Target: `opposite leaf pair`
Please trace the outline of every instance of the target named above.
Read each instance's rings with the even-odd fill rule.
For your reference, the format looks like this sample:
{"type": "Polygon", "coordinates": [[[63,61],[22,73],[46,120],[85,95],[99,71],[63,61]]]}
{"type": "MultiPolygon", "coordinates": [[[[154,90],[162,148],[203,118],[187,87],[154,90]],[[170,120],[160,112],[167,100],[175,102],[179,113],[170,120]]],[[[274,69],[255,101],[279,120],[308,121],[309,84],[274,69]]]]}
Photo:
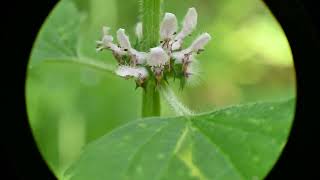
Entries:
{"type": "MultiPolygon", "coordinates": [[[[143,52],[136,49],[132,46],[128,36],[126,34],[124,29],[120,28],[117,32],[117,38],[119,45],[113,43],[113,38],[109,33],[110,27],[103,27],[103,35],[102,40],[97,41],[97,51],[100,51],[104,49],[108,49],[112,51],[114,56],[119,64],[116,74],[122,77],[135,79],[138,86],[143,86],[148,79],[155,79],[158,85],[170,76],[181,79],[188,78],[193,74],[191,64],[194,60],[194,56],[204,50],[204,46],[211,40],[211,36],[207,33],[202,34],[188,47],[182,50],[181,49],[184,39],[192,33],[196,27],[198,14],[195,8],[189,8],[189,9],[183,21],[182,27],[179,33],[177,33],[178,27],[178,22],[176,16],[171,13],[165,13],[164,18],[161,22],[159,36],[160,34],[160,40],[158,46],[152,48],[147,52],[143,52]]],[[[141,22],[136,25],[136,34],[140,43],[142,43],[143,34],[142,29],[142,24],[141,22]]]]}

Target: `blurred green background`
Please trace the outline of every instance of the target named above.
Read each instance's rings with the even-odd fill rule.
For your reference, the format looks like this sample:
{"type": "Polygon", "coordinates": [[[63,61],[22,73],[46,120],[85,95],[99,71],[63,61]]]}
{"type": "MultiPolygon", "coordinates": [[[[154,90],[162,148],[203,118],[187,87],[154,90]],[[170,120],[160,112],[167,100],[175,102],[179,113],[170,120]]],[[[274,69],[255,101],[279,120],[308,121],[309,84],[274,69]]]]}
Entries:
{"type": "MultiPolygon", "coordinates": [[[[234,104],[267,100],[279,100],[295,96],[296,91],[294,66],[289,45],[281,27],[263,2],[258,0],[164,0],[163,11],[175,13],[181,22],[189,7],[195,7],[198,11],[198,29],[185,43],[189,44],[200,32],[209,32],[213,37],[203,54],[197,55],[199,75],[193,78],[188,86],[184,91],[180,91],[177,83],[172,83],[179,98],[191,109],[197,112],[211,111],[218,108],[234,104]]],[[[122,79],[109,74],[73,64],[57,63],[48,63],[36,64],[37,59],[30,57],[26,90],[27,108],[31,126],[39,148],[42,154],[55,174],[60,177],[63,172],[79,155],[83,146],[115,128],[140,117],[142,95],[141,89],[135,90],[135,85],[133,81],[122,79]]],[[[120,27],[125,28],[132,40],[134,36],[134,26],[139,20],[139,0],[74,0],[75,5],[82,14],[79,48],[87,57],[112,64],[116,64],[110,52],[95,53],[95,41],[101,39],[101,29],[103,25],[110,26],[113,34],[120,27]]],[[[170,116],[175,115],[164,101],[162,107],[162,116],[170,116]]],[[[67,22],[69,17],[65,17],[67,22]]]]}

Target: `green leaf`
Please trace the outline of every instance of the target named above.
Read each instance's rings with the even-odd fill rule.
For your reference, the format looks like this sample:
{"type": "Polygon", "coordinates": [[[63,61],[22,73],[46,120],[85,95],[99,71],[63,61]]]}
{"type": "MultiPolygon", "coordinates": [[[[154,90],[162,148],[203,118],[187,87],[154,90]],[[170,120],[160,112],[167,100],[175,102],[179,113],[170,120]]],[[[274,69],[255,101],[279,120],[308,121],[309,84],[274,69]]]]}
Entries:
{"type": "Polygon", "coordinates": [[[212,112],[186,118],[185,116],[167,118],[155,117],[135,121],[113,131],[90,144],[85,148],[79,160],[72,165],[65,174],[66,179],[79,180],[87,180],[116,179],[114,180],[129,179],[148,180],[152,179],[167,180],[181,179],[185,180],[192,179],[217,179],[221,180],[254,179],[263,179],[274,164],[285,145],[293,117],[294,105],[294,99],[289,101],[257,103],[230,107],[212,112]]]}
{"type": "MultiPolygon", "coordinates": [[[[93,37],[88,38],[87,28],[88,22],[96,21],[88,18],[89,9],[84,9],[78,1],[75,2],[71,0],[65,0],[59,2],[46,20],[40,31],[33,48],[30,60],[29,66],[31,69],[42,62],[51,61],[57,61],[54,63],[65,63],[65,61],[70,61],[70,63],[75,63],[96,69],[104,69],[112,73],[113,68],[105,69],[112,66],[104,61],[108,60],[113,60],[111,55],[98,55],[99,53],[95,52],[95,41],[98,40],[93,37]],[[87,41],[87,46],[83,49],[83,42],[85,38],[87,41]]],[[[102,26],[96,29],[99,32],[93,32],[98,36],[95,38],[100,38],[101,30],[102,26]]],[[[83,3],[88,1],[82,1],[83,3]]]]}
{"type": "Polygon", "coordinates": [[[71,58],[78,57],[77,52],[77,47],[78,39],[80,28],[80,23],[81,15],[72,1],[60,1],[53,11],[48,17],[40,31],[36,41],[34,45],[33,50],[31,57],[31,63],[33,64],[49,58],[51,59],[56,58],[71,58]]]}
{"type": "Polygon", "coordinates": [[[30,56],[26,88],[26,94],[28,113],[33,133],[41,154],[57,177],[61,177],[61,174],[79,154],[82,145],[127,122],[138,117],[138,109],[141,103],[140,90],[133,90],[133,82],[123,80],[113,74],[117,64],[113,57],[111,52],[96,52],[96,41],[101,39],[102,26],[110,26],[112,31],[116,30],[117,14],[116,0],[60,0],[45,20],[38,34],[30,56]],[[126,113],[118,113],[126,108],[126,113]]]}

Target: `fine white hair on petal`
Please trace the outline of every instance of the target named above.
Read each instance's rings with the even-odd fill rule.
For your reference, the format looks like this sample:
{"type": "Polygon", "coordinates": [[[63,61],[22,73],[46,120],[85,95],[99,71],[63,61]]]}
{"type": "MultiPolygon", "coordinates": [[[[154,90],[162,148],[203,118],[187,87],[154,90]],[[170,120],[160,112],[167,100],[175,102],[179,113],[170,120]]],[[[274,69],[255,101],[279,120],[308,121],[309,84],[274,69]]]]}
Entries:
{"type": "Polygon", "coordinates": [[[131,44],[128,36],[125,34],[125,30],[121,28],[117,31],[117,38],[120,45],[123,49],[131,49],[131,44]]]}
{"type": "Polygon", "coordinates": [[[211,40],[211,36],[207,33],[204,33],[202,34],[194,41],[190,47],[190,48],[193,52],[197,52],[198,50],[202,50],[207,43],[211,40]]]}
{"type": "Polygon", "coordinates": [[[167,54],[161,47],[154,47],[156,48],[151,48],[150,51],[149,55],[147,59],[147,64],[150,66],[159,66],[164,65],[168,62],[170,57],[167,54]]]}
{"type": "Polygon", "coordinates": [[[191,56],[192,60],[192,62],[188,64],[186,71],[186,73],[192,74],[192,75],[200,73],[199,72],[199,61],[198,61],[193,57],[195,56],[191,56]]]}
{"type": "Polygon", "coordinates": [[[176,31],[177,31],[178,27],[177,19],[175,15],[171,13],[165,13],[165,15],[163,21],[161,22],[160,29],[160,37],[162,40],[170,38],[172,38],[172,37],[176,31]]]}
{"type": "Polygon", "coordinates": [[[136,25],[135,32],[136,35],[139,40],[141,40],[143,35],[143,27],[142,22],[138,22],[136,25]]]}
{"type": "Polygon", "coordinates": [[[195,87],[199,85],[203,82],[203,79],[201,79],[201,75],[203,72],[201,70],[199,61],[198,61],[194,59],[191,64],[189,64],[186,70],[186,74],[187,72],[189,75],[188,79],[187,77],[187,82],[188,86],[195,87]]]}
{"type": "Polygon", "coordinates": [[[142,67],[137,67],[123,66],[119,66],[115,73],[120,76],[123,77],[127,77],[142,78],[146,78],[148,76],[148,72],[146,68],[142,67]]]}

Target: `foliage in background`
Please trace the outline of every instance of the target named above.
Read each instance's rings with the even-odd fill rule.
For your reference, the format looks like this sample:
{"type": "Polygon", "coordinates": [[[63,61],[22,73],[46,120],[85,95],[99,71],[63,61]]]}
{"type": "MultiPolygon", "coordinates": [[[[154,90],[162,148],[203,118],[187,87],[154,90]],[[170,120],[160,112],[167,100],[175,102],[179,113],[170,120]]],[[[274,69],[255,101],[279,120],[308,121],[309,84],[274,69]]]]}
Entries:
{"type": "MultiPolygon", "coordinates": [[[[116,65],[109,53],[95,53],[95,40],[99,38],[101,27],[106,24],[116,29],[120,27],[127,29],[129,35],[133,36],[134,26],[138,19],[138,5],[135,0],[74,0],[75,4],[60,4],[50,16],[37,39],[34,50],[30,59],[27,83],[27,107],[31,125],[37,142],[42,153],[55,173],[59,176],[77,158],[83,146],[110,131],[140,116],[141,98],[141,90],[134,90],[134,82],[124,81],[107,73],[69,64],[39,63],[46,59],[93,59],[107,62],[112,65],[116,65]]],[[[164,9],[169,12],[174,12],[179,20],[183,18],[186,9],[192,6],[197,8],[201,17],[198,24],[198,32],[207,31],[214,36],[212,42],[206,49],[206,53],[197,57],[201,62],[202,79],[196,79],[183,93],[175,89],[181,100],[196,112],[203,112],[233,104],[266,100],[286,99],[295,95],[295,82],[293,62],[287,41],[280,27],[262,2],[255,0],[203,0],[199,1],[191,0],[177,0],[175,1],[166,1],[164,9]]],[[[173,116],[172,112],[167,105],[163,104],[163,116],[173,116]]]]}

